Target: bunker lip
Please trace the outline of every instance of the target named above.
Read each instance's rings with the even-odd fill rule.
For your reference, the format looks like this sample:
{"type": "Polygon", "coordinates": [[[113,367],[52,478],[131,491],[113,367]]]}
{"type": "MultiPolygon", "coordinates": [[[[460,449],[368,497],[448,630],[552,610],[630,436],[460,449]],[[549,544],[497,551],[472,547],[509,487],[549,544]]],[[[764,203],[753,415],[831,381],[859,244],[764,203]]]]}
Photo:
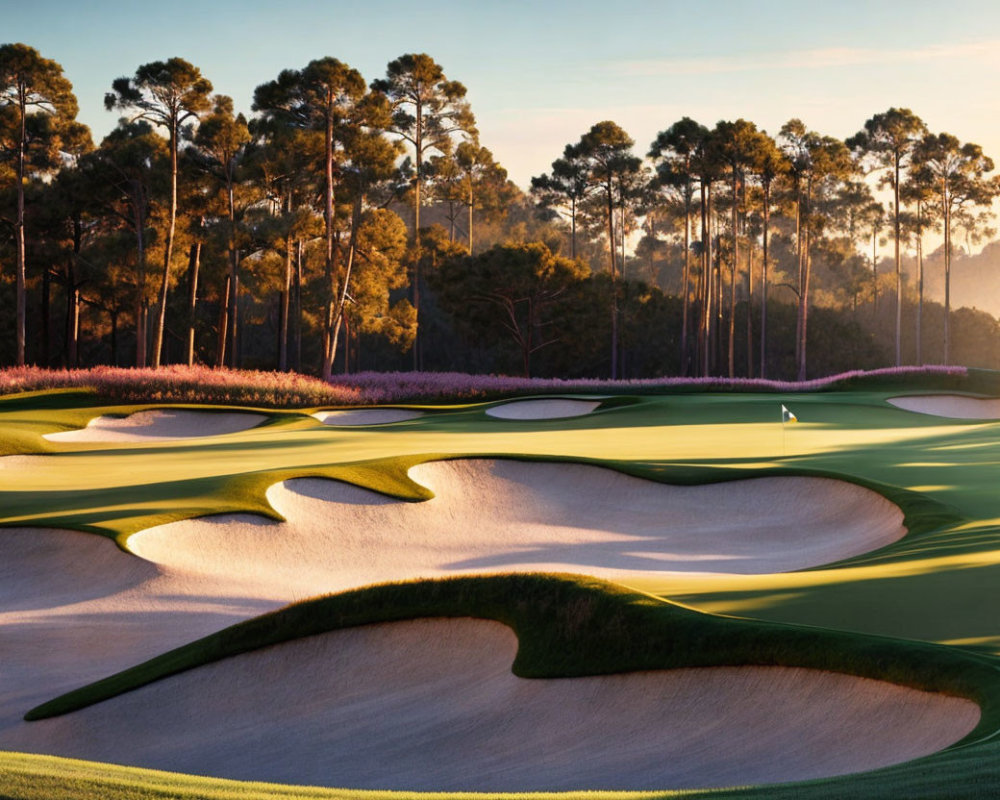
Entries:
{"type": "Polygon", "coordinates": [[[790,667],[721,667],[639,672],[567,679],[521,679],[509,669],[518,645],[512,630],[499,623],[465,618],[429,619],[368,625],[304,638],[240,655],[171,677],[71,714],[30,724],[22,731],[21,746],[67,756],[241,779],[368,789],[447,791],[510,791],[625,790],[700,788],[806,780],[869,770],[928,755],[959,741],[979,723],[979,707],[968,700],[837,673],[790,667]]]}
{"type": "Polygon", "coordinates": [[[266,420],[266,416],[249,412],[217,412],[176,409],[156,409],[137,412],[126,417],[116,417],[102,416],[92,419],[85,428],[42,435],[45,439],[58,442],[138,442],[218,436],[250,429],[266,420]]]}
{"type": "Polygon", "coordinates": [[[513,401],[499,405],[492,406],[485,411],[486,415],[496,418],[512,420],[528,420],[559,419],[586,415],[592,412],[600,405],[600,401],[588,400],[551,398],[553,399],[533,399],[513,401]]]}
{"type": "Polygon", "coordinates": [[[643,575],[671,573],[760,574],[796,570],[837,561],[886,546],[905,535],[902,510],[877,493],[848,482],[814,477],[768,477],[699,486],[672,486],[625,475],[603,467],[571,463],[478,459],[427,462],[410,469],[411,478],[434,491],[433,500],[408,503],[345,483],[322,479],[294,479],[270,486],[266,497],[287,522],[280,523],[245,513],[176,521],[132,535],[127,546],[137,555],[171,569],[256,582],[274,592],[293,597],[348,589],[374,583],[455,575],[512,572],[567,572],[620,581],[643,575]]]}
{"type": "Polygon", "coordinates": [[[921,394],[900,396],[888,398],[886,402],[901,409],[921,414],[958,419],[981,420],[1000,420],[1000,398],[981,398],[962,395],[936,394],[921,394]]]}
{"type": "Polygon", "coordinates": [[[414,419],[424,416],[423,412],[415,410],[395,408],[362,408],[360,409],[328,410],[315,412],[312,416],[327,425],[336,426],[357,426],[387,424],[414,419]]]}

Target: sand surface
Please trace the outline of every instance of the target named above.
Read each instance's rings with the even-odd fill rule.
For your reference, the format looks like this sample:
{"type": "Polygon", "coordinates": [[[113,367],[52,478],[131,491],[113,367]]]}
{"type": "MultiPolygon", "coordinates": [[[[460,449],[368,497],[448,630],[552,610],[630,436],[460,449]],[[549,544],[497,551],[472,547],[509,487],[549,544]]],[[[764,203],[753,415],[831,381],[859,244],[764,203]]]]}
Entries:
{"type": "Polygon", "coordinates": [[[415,410],[392,408],[363,408],[356,409],[324,411],[316,412],[312,416],[327,425],[344,426],[374,425],[391,423],[409,420],[421,417],[423,413],[415,410]]]}
{"type": "Polygon", "coordinates": [[[930,395],[917,395],[889,398],[887,402],[902,409],[919,413],[950,418],[987,420],[1000,419],[1000,398],[977,398],[959,395],[948,395],[932,394],[930,395]]]}
{"type": "Polygon", "coordinates": [[[26,748],[70,756],[236,778],[356,788],[469,791],[679,788],[750,784],[814,778],[876,768],[928,754],[959,740],[979,722],[979,708],[969,701],[844,675],[792,668],[726,668],[655,671],[570,679],[524,680],[509,671],[517,647],[513,632],[498,623],[472,620],[421,620],[349,629],[261,650],[175,676],[71,715],[34,723],[14,738],[0,733],[0,747],[26,748]]]}
{"type": "Polygon", "coordinates": [[[902,511],[880,495],[850,483],[823,478],[771,477],[692,487],[669,486],[589,465],[477,459],[425,463],[410,470],[411,477],[436,493],[429,502],[404,502],[341,482],[319,479],[295,479],[270,487],[267,500],[288,521],[281,523],[250,514],[221,515],[166,524],[133,535],[127,544],[138,556],[171,568],[211,576],[232,576],[303,596],[387,581],[458,574],[521,571],[559,571],[589,574],[616,580],[662,572],[771,573],[824,564],[886,545],[905,535],[902,511]]]}
{"type": "Polygon", "coordinates": [[[591,413],[600,405],[600,401],[561,399],[536,399],[515,401],[491,407],[485,411],[486,415],[497,418],[515,420],[528,420],[551,419],[581,416],[591,413]]]}
{"type": "Polygon", "coordinates": [[[215,436],[242,431],[253,427],[267,419],[264,415],[245,412],[207,412],[180,410],[150,410],[135,413],[123,418],[102,416],[92,419],[85,428],[71,431],[43,434],[44,439],[61,442],[135,442],[215,436]]]}

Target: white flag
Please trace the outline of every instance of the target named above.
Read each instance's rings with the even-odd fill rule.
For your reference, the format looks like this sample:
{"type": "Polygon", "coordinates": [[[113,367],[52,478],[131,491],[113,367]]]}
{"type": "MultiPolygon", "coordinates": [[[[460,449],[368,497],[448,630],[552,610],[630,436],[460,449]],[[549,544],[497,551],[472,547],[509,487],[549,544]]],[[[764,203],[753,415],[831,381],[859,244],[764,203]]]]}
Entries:
{"type": "Polygon", "coordinates": [[[781,408],[782,418],[782,423],[793,423],[797,422],[797,418],[786,406],[782,404],[781,408]]]}

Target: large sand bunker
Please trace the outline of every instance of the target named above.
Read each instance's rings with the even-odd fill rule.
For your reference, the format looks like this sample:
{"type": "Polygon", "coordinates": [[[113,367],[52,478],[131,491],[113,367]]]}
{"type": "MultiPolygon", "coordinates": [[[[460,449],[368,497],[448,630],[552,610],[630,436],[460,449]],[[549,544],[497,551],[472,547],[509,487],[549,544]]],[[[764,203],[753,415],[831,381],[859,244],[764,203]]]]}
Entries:
{"type": "Polygon", "coordinates": [[[486,415],[497,418],[513,420],[525,420],[554,419],[581,416],[591,413],[600,405],[600,401],[564,399],[535,399],[515,401],[491,407],[485,411],[486,415]]]}
{"type": "Polygon", "coordinates": [[[924,414],[960,419],[989,420],[1000,419],[1000,398],[978,398],[960,395],[931,394],[927,395],[917,395],[888,398],[887,402],[902,409],[924,414]]]}
{"type": "Polygon", "coordinates": [[[978,724],[980,709],[971,701],[840,674],[781,667],[737,667],[646,672],[568,679],[522,680],[510,672],[517,641],[509,629],[491,621],[436,619],[368,626],[317,636],[245,654],[166,679],[67,716],[29,724],[12,742],[0,732],[0,746],[231,778],[370,789],[493,791],[601,789],[631,790],[742,785],[809,779],[873,769],[930,754],[959,740],[978,724]]]}
{"type": "Polygon", "coordinates": [[[312,416],[327,425],[342,426],[376,425],[392,423],[414,419],[423,416],[422,412],[414,410],[395,408],[363,408],[357,409],[324,411],[316,412],[312,416]]]}
{"type": "Polygon", "coordinates": [[[215,436],[232,433],[252,428],[267,419],[264,415],[245,412],[206,412],[182,410],[151,410],[134,413],[126,417],[110,417],[104,416],[93,418],[84,429],[46,434],[42,437],[52,441],[67,442],[135,442],[215,436]]]}
{"type": "Polygon", "coordinates": [[[433,500],[414,503],[400,501],[344,483],[318,479],[295,479],[270,487],[268,501],[288,522],[278,523],[253,515],[222,515],[166,524],[132,535],[128,547],[143,558],[186,572],[236,577],[297,597],[387,581],[458,574],[521,571],[566,571],[619,580],[642,574],[672,572],[766,573],[793,570],[827,563],[888,545],[905,534],[902,511],[879,494],[847,482],[811,477],[769,477],[693,487],[669,486],[589,465],[501,460],[467,459],[426,463],[410,470],[411,478],[435,491],[433,500]]]}

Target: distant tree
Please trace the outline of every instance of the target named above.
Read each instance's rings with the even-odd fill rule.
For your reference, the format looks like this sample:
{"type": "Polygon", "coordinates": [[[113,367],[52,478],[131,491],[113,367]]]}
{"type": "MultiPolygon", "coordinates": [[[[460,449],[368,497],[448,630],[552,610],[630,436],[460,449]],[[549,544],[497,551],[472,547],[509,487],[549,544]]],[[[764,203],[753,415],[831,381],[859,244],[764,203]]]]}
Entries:
{"type": "MultiPolygon", "coordinates": [[[[730,296],[729,327],[727,364],[729,377],[735,377],[735,331],[736,279],[739,266],[739,234],[740,190],[745,184],[746,174],[752,166],[759,143],[756,125],[741,118],[733,122],[720,120],[713,133],[717,143],[719,157],[729,171],[731,199],[730,239],[731,243],[730,296]]],[[[748,358],[753,351],[748,336],[747,349],[748,358]]],[[[752,377],[752,364],[746,375],[752,377]]],[[[748,305],[751,298],[748,293],[748,305]]]]}
{"type": "Polygon", "coordinates": [[[648,155],[654,162],[657,185],[677,187],[681,193],[684,209],[685,228],[683,249],[684,253],[682,288],[681,374],[688,374],[688,344],[691,266],[691,219],[695,177],[691,163],[709,133],[708,129],[686,116],[666,130],[659,133],[651,145],[648,155]]]}
{"type": "MultiPolygon", "coordinates": [[[[388,64],[385,78],[372,81],[372,90],[385,94],[391,104],[392,120],[390,130],[414,147],[413,207],[414,211],[413,245],[415,253],[412,286],[414,307],[419,317],[420,303],[419,238],[421,197],[428,153],[433,151],[445,154],[452,152],[455,135],[476,136],[475,118],[465,98],[467,89],[460,82],[448,80],[441,66],[425,53],[403,55],[388,64]]],[[[419,328],[413,351],[415,368],[420,368],[419,328]]]]}
{"type": "Polygon", "coordinates": [[[920,178],[916,171],[912,171],[901,190],[901,198],[913,209],[904,215],[902,220],[903,230],[912,236],[916,253],[915,263],[916,275],[917,302],[915,324],[915,364],[923,365],[923,334],[924,286],[924,268],[923,247],[925,231],[933,229],[936,223],[934,200],[935,188],[933,184],[920,178]]]}
{"type": "MultiPolygon", "coordinates": [[[[411,345],[416,332],[416,318],[413,307],[406,298],[393,301],[391,293],[406,286],[408,281],[405,259],[407,251],[407,230],[404,222],[397,214],[386,209],[373,209],[365,212],[358,224],[355,261],[350,294],[351,302],[347,303],[342,314],[355,334],[378,335],[405,352],[411,345]]],[[[349,368],[348,348],[344,348],[345,373],[349,368]]]]}
{"type": "Polygon", "coordinates": [[[532,355],[559,341],[561,321],[557,311],[559,302],[564,299],[572,286],[586,277],[588,270],[581,262],[556,256],[541,242],[522,245],[499,245],[477,255],[443,262],[435,278],[435,284],[443,307],[463,325],[480,337],[496,337],[506,333],[519,350],[524,376],[530,376],[532,355]]]}
{"type": "MultiPolygon", "coordinates": [[[[232,98],[216,94],[212,113],[204,117],[193,140],[194,149],[191,155],[200,169],[209,175],[216,188],[224,192],[227,223],[227,258],[229,266],[228,321],[229,330],[227,336],[231,367],[237,367],[237,301],[239,284],[237,242],[237,213],[236,190],[241,178],[243,156],[251,138],[247,123],[242,114],[234,114],[232,98]]],[[[197,277],[192,275],[191,300],[187,347],[187,364],[194,364],[194,344],[193,307],[197,277]]]]}
{"type": "Polygon", "coordinates": [[[767,314],[769,275],[770,216],[772,204],[772,185],[788,171],[788,162],[772,137],[761,131],[756,135],[750,158],[750,169],[756,176],[761,188],[762,254],[760,352],[760,378],[766,378],[767,350],[767,314]]]}
{"type": "Polygon", "coordinates": [[[44,58],[33,48],[24,44],[0,44],[0,159],[14,162],[13,177],[15,184],[16,210],[13,222],[16,254],[16,363],[24,366],[26,357],[25,187],[29,174],[40,175],[54,171],[59,165],[58,154],[61,148],[61,134],[77,114],[77,103],[70,81],[64,77],[62,68],[57,62],[44,58]]]}
{"type": "Polygon", "coordinates": [[[552,162],[551,172],[531,178],[531,191],[541,208],[554,210],[558,213],[568,213],[571,230],[571,258],[577,258],[577,224],[579,207],[592,188],[589,178],[589,165],[579,150],[579,145],[567,144],[562,157],[552,162]]]}
{"type": "Polygon", "coordinates": [[[135,366],[142,367],[146,364],[146,335],[151,289],[148,285],[147,258],[153,233],[151,224],[160,194],[157,190],[161,169],[169,160],[165,141],[154,133],[151,125],[144,121],[129,123],[123,122],[102,141],[98,149],[81,160],[80,169],[91,188],[92,200],[98,207],[98,214],[111,220],[107,225],[123,233],[122,241],[115,246],[107,245],[104,249],[109,259],[125,260],[127,251],[124,240],[131,239],[134,243],[133,273],[130,282],[134,290],[134,317],[136,336],[135,366]]]}
{"type": "Polygon", "coordinates": [[[962,144],[956,137],[946,133],[925,135],[913,153],[913,168],[918,182],[934,186],[939,205],[944,234],[945,294],[943,361],[948,364],[950,355],[950,284],[953,219],[956,214],[969,207],[988,206],[997,194],[997,183],[986,176],[994,167],[993,161],[983,153],[981,146],[971,143],[962,144]]]}
{"type": "Polygon", "coordinates": [[[617,282],[620,278],[618,261],[616,257],[615,212],[617,202],[621,202],[625,195],[622,188],[632,176],[640,172],[641,160],[632,154],[633,139],[613,121],[603,121],[595,124],[582,138],[576,148],[588,166],[589,180],[602,202],[605,211],[604,220],[608,237],[609,257],[609,273],[612,279],[611,316],[611,379],[618,378],[618,309],[617,282]]]}
{"type": "Polygon", "coordinates": [[[893,189],[893,228],[896,295],[895,338],[895,365],[901,366],[902,283],[900,242],[901,238],[901,192],[904,171],[908,166],[916,146],[927,131],[926,124],[909,109],[890,108],[887,112],[875,115],[866,121],[862,130],[847,140],[847,146],[861,157],[872,160],[877,168],[886,169],[886,174],[883,183],[893,189]]]}
{"type": "Polygon", "coordinates": [[[818,238],[828,220],[824,212],[824,200],[835,195],[837,187],[850,177],[854,164],[845,143],[835,138],[808,131],[800,120],[794,118],[782,127],[780,137],[783,141],[795,187],[797,226],[797,246],[799,265],[797,333],[797,380],[805,380],[807,375],[807,344],[811,270],[811,249],[814,239],[818,238]]]}
{"type": "Polygon", "coordinates": [[[336,310],[345,295],[351,265],[335,263],[335,186],[351,169],[352,150],[369,136],[368,130],[380,131],[390,124],[389,107],[382,96],[369,92],[359,72],[334,58],[326,58],[310,62],[303,70],[283,70],[276,80],[256,87],[253,109],[262,112],[265,118],[321,137],[323,174],[322,194],[325,229],[325,270],[328,288],[324,342],[323,374],[328,376],[332,367],[341,317],[336,310]]]}
{"type": "Polygon", "coordinates": [[[164,252],[164,262],[159,293],[152,351],[152,367],[160,366],[164,333],[167,296],[176,227],[177,203],[178,154],[182,126],[210,108],[211,82],[202,76],[199,69],[183,59],[174,57],[166,61],[151,62],[138,67],[133,77],[122,77],[113,81],[112,91],[105,95],[104,103],[107,110],[119,109],[132,113],[131,120],[144,120],[167,130],[168,147],[170,160],[170,196],[164,252]]]}

